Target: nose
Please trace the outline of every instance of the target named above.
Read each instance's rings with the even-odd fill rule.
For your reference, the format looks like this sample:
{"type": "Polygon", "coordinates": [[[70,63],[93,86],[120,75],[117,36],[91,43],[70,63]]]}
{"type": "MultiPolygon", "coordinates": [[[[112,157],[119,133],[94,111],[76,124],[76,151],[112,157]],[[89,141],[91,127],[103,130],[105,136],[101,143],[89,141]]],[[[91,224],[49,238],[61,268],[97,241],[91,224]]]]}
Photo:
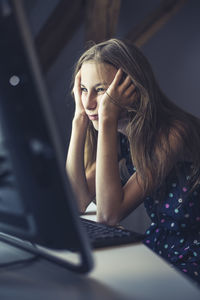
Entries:
{"type": "Polygon", "coordinates": [[[95,110],[97,106],[97,102],[96,98],[92,93],[88,93],[85,100],[85,109],[88,110],[95,110]]]}

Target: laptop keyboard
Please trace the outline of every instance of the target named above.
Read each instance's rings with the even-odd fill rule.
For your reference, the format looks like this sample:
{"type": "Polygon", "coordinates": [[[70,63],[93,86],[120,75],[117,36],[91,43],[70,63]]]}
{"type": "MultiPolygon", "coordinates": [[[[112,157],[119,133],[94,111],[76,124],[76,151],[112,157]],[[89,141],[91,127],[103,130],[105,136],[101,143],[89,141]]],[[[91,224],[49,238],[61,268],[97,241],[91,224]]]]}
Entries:
{"type": "Polygon", "coordinates": [[[85,228],[89,238],[92,248],[97,248],[113,246],[125,244],[134,243],[141,241],[144,237],[144,235],[128,230],[117,227],[110,226],[96,222],[89,220],[81,218],[81,222],[84,227],[85,228]]]}

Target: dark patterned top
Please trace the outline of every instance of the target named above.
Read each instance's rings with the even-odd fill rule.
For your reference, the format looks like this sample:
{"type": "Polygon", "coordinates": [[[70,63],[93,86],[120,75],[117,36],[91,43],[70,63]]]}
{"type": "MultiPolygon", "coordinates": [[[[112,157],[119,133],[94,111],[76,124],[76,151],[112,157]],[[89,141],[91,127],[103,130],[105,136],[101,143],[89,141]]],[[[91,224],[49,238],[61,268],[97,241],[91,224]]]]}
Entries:
{"type": "MultiPolygon", "coordinates": [[[[174,167],[168,175],[165,182],[165,191],[161,198],[154,196],[149,196],[144,199],[144,203],[147,213],[152,221],[151,225],[146,231],[144,240],[144,244],[146,245],[181,271],[191,277],[200,285],[200,186],[191,192],[190,191],[190,176],[192,163],[183,161],[177,163],[176,168],[174,167]]],[[[134,173],[135,169],[130,159],[130,155],[126,138],[122,135],[121,140],[121,149],[126,145],[126,149],[122,150],[122,154],[126,155],[127,167],[131,176],[134,173]]]]}

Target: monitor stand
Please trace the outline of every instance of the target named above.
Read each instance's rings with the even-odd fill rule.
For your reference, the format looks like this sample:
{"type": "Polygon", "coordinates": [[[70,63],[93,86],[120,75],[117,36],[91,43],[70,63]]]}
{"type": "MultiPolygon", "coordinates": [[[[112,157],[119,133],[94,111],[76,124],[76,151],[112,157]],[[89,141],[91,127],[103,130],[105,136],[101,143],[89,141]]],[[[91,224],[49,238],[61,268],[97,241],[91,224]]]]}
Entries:
{"type": "Polygon", "coordinates": [[[10,266],[21,263],[25,263],[28,261],[32,261],[40,257],[68,269],[68,270],[79,273],[86,273],[90,270],[88,267],[88,259],[87,254],[83,251],[78,251],[60,250],[54,250],[37,245],[32,243],[28,241],[22,240],[13,236],[0,232],[0,268],[6,266],[10,266]]]}
{"type": "Polygon", "coordinates": [[[9,244],[3,241],[0,241],[0,268],[3,267],[11,266],[17,264],[22,264],[31,261],[36,258],[37,255],[34,254],[9,244]]]}

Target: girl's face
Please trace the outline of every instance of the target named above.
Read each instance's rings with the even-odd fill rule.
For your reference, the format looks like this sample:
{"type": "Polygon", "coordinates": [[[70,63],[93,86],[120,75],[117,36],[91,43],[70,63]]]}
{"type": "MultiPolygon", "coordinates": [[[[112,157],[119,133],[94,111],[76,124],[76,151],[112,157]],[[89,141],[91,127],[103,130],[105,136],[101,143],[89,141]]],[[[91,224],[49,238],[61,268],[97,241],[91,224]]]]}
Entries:
{"type": "Polygon", "coordinates": [[[85,111],[89,118],[92,122],[95,129],[98,130],[98,111],[101,98],[112,82],[115,76],[117,69],[111,65],[104,63],[97,63],[93,61],[89,61],[82,64],[81,70],[81,97],[82,101],[85,111]]]}

